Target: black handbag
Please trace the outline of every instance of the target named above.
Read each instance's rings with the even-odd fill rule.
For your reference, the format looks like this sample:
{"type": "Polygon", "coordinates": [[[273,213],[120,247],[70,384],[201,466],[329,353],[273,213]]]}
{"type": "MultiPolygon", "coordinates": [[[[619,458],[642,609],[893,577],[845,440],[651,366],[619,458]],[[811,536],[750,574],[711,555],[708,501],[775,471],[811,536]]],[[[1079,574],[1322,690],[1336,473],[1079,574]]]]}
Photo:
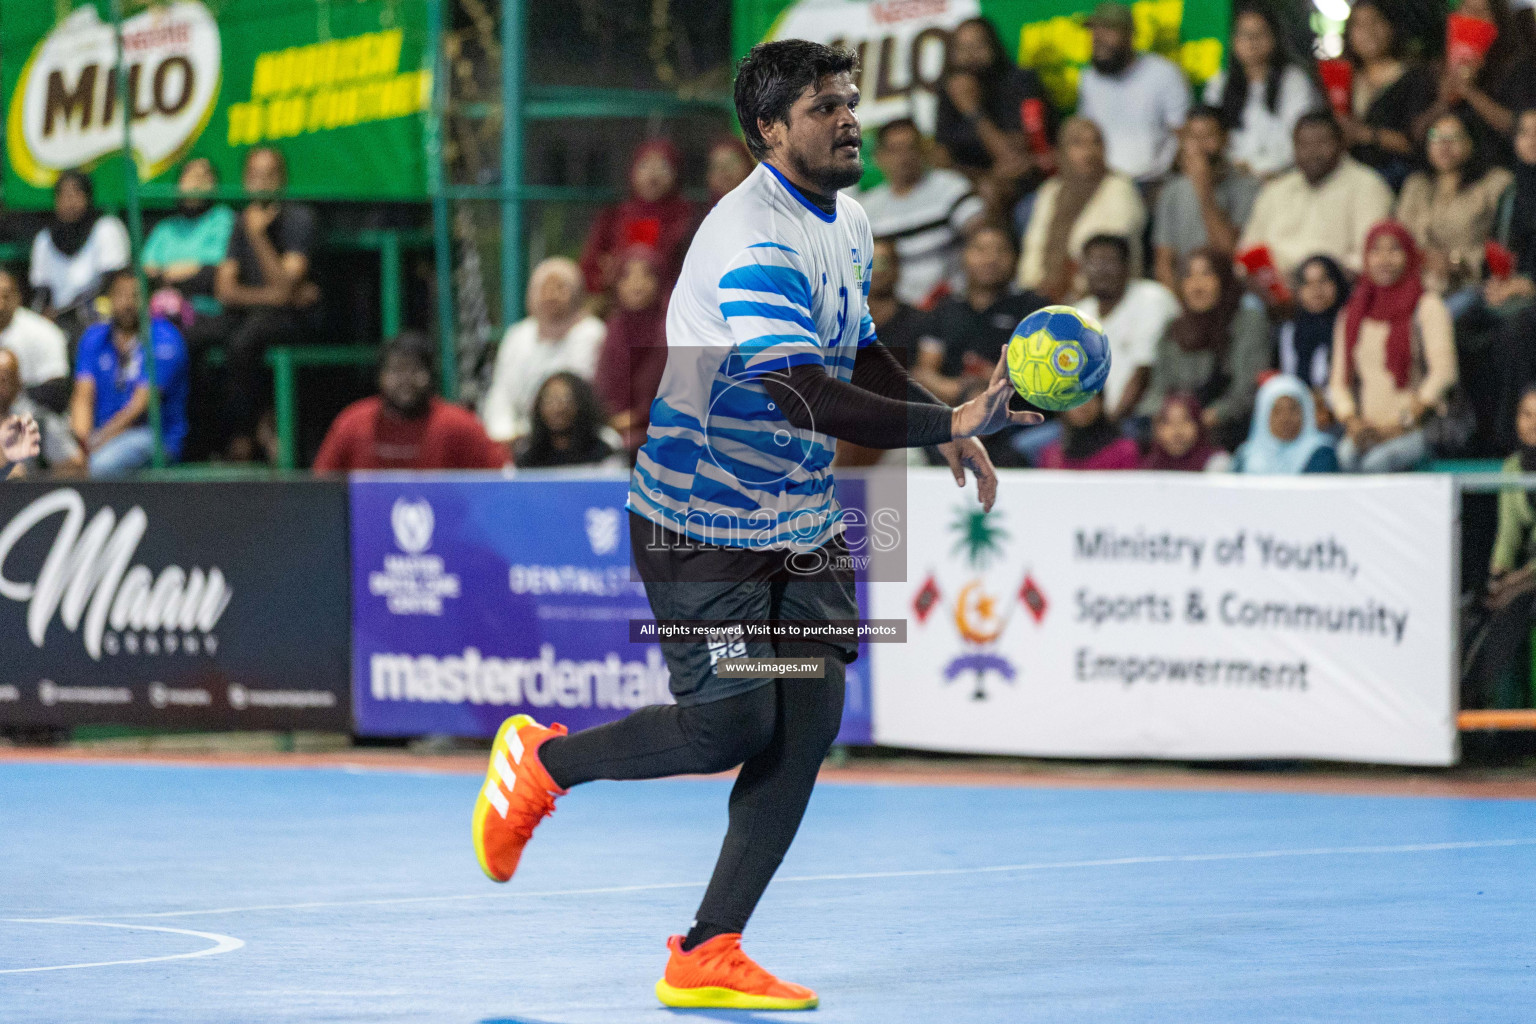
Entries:
{"type": "Polygon", "coordinates": [[[1466,454],[1476,428],[1475,414],[1464,389],[1459,383],[1452,387],[1443,400],[1441,406],[1427,416],[1422,427],[1426,444],[1435,456],[1443,459],[1460,458],[1466,454]]]}
{"type": "MultiPolygon", "coordinates": [[[[1463,457],[1468,451],[1476,426],[1475,413],[1462,383],[1458,380],[1445,394],[1440,403],[1427,413],[1421,425],[1425,442],[1430,451],[1436,458],[1451,459],[1463,457]]],[[[1420,332],[1416,323],[1411,332],[1412,356],[1421,376],[1428,371],[1420,332]]],[[[1460,361],[1461,353],[1456,350],[1456,358],[1460,361]]]]}

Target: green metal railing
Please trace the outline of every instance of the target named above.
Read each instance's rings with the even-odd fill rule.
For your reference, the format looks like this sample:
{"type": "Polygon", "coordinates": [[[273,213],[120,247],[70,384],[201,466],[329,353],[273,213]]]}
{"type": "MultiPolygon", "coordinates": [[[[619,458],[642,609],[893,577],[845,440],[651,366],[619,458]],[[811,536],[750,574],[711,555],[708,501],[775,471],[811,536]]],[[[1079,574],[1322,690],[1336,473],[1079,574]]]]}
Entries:
{"type": "Polygon", "coordinates": [[[672,116],[733,111],[732,101],[726,96],[685,97],[652,91],[572,86],[539,86],[524,82],[526,0],[502,0],[501,43],[502,96],[500,104],[478,102],[452,105],[443,60],[444,7],[442,0],[428,0],[427,49],[422,66],[433,68],[433,100],[425,121],[425,146],[432,203],[443,394],[450,399],[457,398],[457,325],[453,303],[451,202],[467,200],[496,201],[500,206],[501,254],[500,289],[503,330],[523,315],[524,254],[523,250],[524,204],[531,202],[604,202],[619,197],[616,189],[529,185],[523,181],[523,142],[527,121],[672,116]],[[443,113],[447,111],[473,118],[502,116],[501,181],[495,185],[450,185],[443,162],[443,113]]]}
{"type": "Polygon", "coordinates": [[[380,321],[382,338],[391,338],[401,331],[403,319],[403,262],[404,252],[411,249],[424,249],[432,243],[428,231],[413,229],[363,229],[354,231],[335,231],[327,233],[322,244],[326,247],[345,250],[378,252],[380,262],[380,321]]]}
{"type": "Polygon", "coordinates": [[[278,446],[277,465],[280,470],[292,470],[297,466],[296,447],[298,410],[297,393],[297,372],[301,367],[318,366],[368,366],[377,362],[379,354],[375,346],[278,346],[267,351],[266,360],[273,371],[275,399],[274,416],[278,446]]]}
{"type": "Polygon", "coordinates": [[[162,468],[168,462],[164,448],[156,350],[151,334],[148,283],[142,266],[143,236],[142,212],[139,199],[140,182],[137,164],[132,155],[132,101],[126,64],[123,31],[123,0],[111,0],[111,14],[113,23],[115,72],[118,92],[117,105],[123,112],[123,142],[122,149],[128,222],[138,298],[138,331],[148,383],[148,422],[152,435],[151,467],[162,468]]]}
{"type": "MultiPolygon", "coordinates": [[[[444,0],[427,0],[428,23],[422,67],[431,68],[433,97],[424,118],[424,144],[432,222],[442,394],[451,401],[458,393],[450,202],[467,200],[494,201],[500,206],[501,251],[500,288],[503,328],[521,318],[523,301],[525,204],[532,202],[606,202],[618,197],[619,189],[525,184],[522,178],[525,125],[530,121],[671,116],[732,111],[730,99],[723,96],[686,97],[654,91],[528,84],[524,81],[526,0],[503,0],[500,31],[502,86],[500,103],[467,103],[451,109],[467,117],[502,117],[501,182],[480,186],[449,184],[444,164],[443,119],[451,101],[442,44],[446,18],[444,0]]],[[[370,346],[306,346],[274,349],[267,358],[274,371],[274,393],[281,465],[293,466],[296,446],[297,370],[310,365],[364,365],[378,357],[370,346]]],[[[382,334],[387,337],[399,331],[402,321],[402,269],[404,249],[429,241],[424,233],[372,230],[330,236],[327,243],[380,253],[382,334]]],[[[147,283],[142,275],[143,201],[174,199],[174,186],[140,182],[132,153],[131,125],[124,118],[122,151],[126,180],[126,217],[140,282],[143,337],[148,337],[147,283]]],[[[112,0],[111,15],[117,45],[115,77],[121,91],[128,89],[122,46],[123,0],[112,0]]],[[[150,416],[156,439],[155,468],[166,462],[159,441],[159,409],[152,346],[146,346],[152,398],[150,416]]],[[[25,258],[26,245],[0,246],[0,259],[25,258]]],[[[245,199],[240,189],[220,188],[214,198],[245,199]]],[[[119,109],[127,109],[126,96],[120,97],[119,109]]]]}

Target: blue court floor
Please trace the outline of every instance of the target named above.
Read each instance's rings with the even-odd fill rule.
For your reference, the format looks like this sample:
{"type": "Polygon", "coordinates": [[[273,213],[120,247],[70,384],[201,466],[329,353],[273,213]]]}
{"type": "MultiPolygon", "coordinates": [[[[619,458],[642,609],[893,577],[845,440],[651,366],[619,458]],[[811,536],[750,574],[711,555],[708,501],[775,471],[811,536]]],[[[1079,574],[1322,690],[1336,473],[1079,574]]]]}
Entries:
{"type": "Polygon", "coordinates": [[[747,949],[774,971],[820,990],[822,1009],[801,1015],[662,1010],[652,996],[668,933],[687,927],[724,827],[725,781],[596,784],[574,792],[542,828],[512,885],[498,888],[480,875],[466,836],[476,777],[333,769],[247,769],[0,762],[0,1022],[516,1022],[520,1024],[663,1024],[667,1021],[1004,1022],[1524,1022],[1536,1019],[1536,802],[1490,800],[1063,789],[824,785],[748,933],[747,949]]]}

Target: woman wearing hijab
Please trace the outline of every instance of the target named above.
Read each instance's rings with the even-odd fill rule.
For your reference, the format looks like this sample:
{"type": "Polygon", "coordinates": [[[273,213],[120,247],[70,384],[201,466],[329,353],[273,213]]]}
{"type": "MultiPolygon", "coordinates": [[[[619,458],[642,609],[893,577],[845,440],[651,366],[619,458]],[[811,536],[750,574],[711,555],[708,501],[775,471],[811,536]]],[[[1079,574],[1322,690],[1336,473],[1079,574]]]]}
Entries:
{"type": "Polygon", "coordinates": [[[1107,169],[1103,135],[1096,123],[1075,116],[1063,123],[1059,136],[1060,171],[1040,187],[1024,234],[1017,281],[1020,287],[1046,296],[1055,303],[1083,293],[1078,271],[1085,242],[1101,233],[1131,239],[1131,277],[1141,276],[1141,240],[1148,215],[1136,185],[1127,177],[1107,169]]]}
{"type": "Polygon", "coordinates": [[[1319,255],[1308,259],[1298,269],[1294,280],[1295,308],[1290,319],[1281,324],[1278,336],[1279,367],[1281,372],[1302,379],[1312,390],[1320,414],[1326,412],[1326,390],[1331,368],[1331,356],[1336,320],[1350,294],[1350,281],[1341,266],[1331,257],[1319,255]]]}
{"type": "Polygon", "coordinates": [[[741,184],[756,166],[743,140],[735,136],[724,136],[713,143],[708,152],[706,174],[706,185],[709,195],[709,208],[713,207],[722,198],[741,184]]]}
{"type": "Polygon", "coordinates": [[[1370,229],[1365,240],[1364,271],[1336,324],[1329,392],[1330,405],[1346,431],[1337,453],[1342,469],[1351,472],[1396,472],[1414,468],[1430,454],[1422,426],[1427,416],[1440,408],[1459,374],[1451,318],[1442,298],[1423,287],[1421,259],[1410,232],[1396,221],[1381,221],[1370,229]]]}
{"type": "Polygon", "coordinates": [[[1103,395],[1096,392],[1088,401],[1061,414],[1062,437],[1046,445],[1041,452],[1036,468],[1082,470],[1124,470],[1139,468],[1140,456],[1136,443],[1123,435],[1119,427],[1106,416],[1103,395]]]}
{"type": "Polygon", "coordinates": [[[97,319],[91,304],[101,294],[111,273],[129,265],[130,244],[126,228],[118,218],[95,208],[93,181],[81,171],[71,169],[61,173],[53,187],[53,213],[47,225],[33,240],[29,280],[34,289],[34,308],[56,322],[74,339],[97,319]]]}
{"type": "MultiPolygon", "coordinates": [[[[1495,699],[1499,684],[1531,632],[1532,607],[1536,597],[1536,505],[1530,491],[1512,488],[1499,492],[1497,533],[1491,556],[1489,578],[1484,604],[1490,615],[1482,639],[1472,648],[1463,706],[1475,708],[1500,705],[1495,699]]],[[[1518,400],[1515,427],[1518,449],[1505,460],[1501,472],[1511,475],[1536,473],[1536,386],[1526,385],[1518,400]]]]}
{"type": "Polygon", "coordinates": [[[654,138],[641,144],[635,151],[627,177],[630,197],[601,211],[591,229],[579,261],[587,290],[594,295],[604,295],[616,280],[619,257],[632,246],[645,245],[660,253],[666,273],[665,284],[669,289],[677,276],[688,242],[699,218],[695,206],[679,194],[681,159],[676,147],[669,141],[654,138]]]}
{"type": "Polygon", "coordinates": [[[1333,439],[1318,428],[1315,403],[1311,391],[1300,378],[1286,374],[1278,374],[1271,377],[1258,391],[1248,437],[1235,454],[1232,468],[1234,472],[1259,475],[1288,475],[1338,472],[1339,466],[1333,439]]]}
{"type": "Polygon", "coordinates": [[[1201,422],[1224,445],[1241,437],[1252,406],[1258,375],[1269,366],[1270,348],[1268,322],[1262,307],[1244,299],[1242,288],[1235,279],[1231,257],[1208,247],[1193,249],[1184,259],[1178,284],[1182,314],[1171,322],[1159,343],[1148,386],[1139,408],[1143,415],[1153,415],[1171,392],[1192,393],[1204,408],[1201,422]]]}
{"type": "Polygon", "coordinates": [[[624,449],[632,455],[645,441],[651,403],[655,397],[666,363],[667,350],[665,329],[668,297],[662,289],[662,265],[654,249],[636,246],[625,253],[614,289],[614,305],[607,322],[607,333],[596,368],[594,383],[598,396],[611,412],[610,426],[622,436],[624,449]]]}
{"type": "Polygon", "coordinates": [[[566,370],[590,380],[606,333],[602,322],[584,311],[580,269],[567,257],[550,257],[537,265],[530,277],[526,302],[530,316],[509,328],[497,352],[491,381],[478,410],[487,432],[494,441],[509,442],[529,432],[535,395],[542,382],[554,372],[566,370]]]}
{"type": "Polygon", "coordinates": [[[1230,467],[1232,457],[1212,444],[1202,421],[1202,408],[1193,395],[1186,393],[1175,393],[1167,396],[1153,421],[1149,446],[1140,463],[1140,468],[1146,470],[1189,472],[1224,471],[1230,467]]]}
{"type": "Polygon", "coordinates": [[[513,448],[513,462],[521,470],[603,464],[613,457],[615,448],[604,434],[612,435],[604,425],[603,408],[591,384],[573,373],[561,371],[547,377],[536,393],[530,431],[513,448]]]}
{"type": "Polygon", "coordinates": [[[1221,110],[1223,123],[1229,131],[1227,157],[1235,168],[1262,179],[1273,177],[1294,165],[1293,130],[1301,115],[1324,104],[1313,78],[1287,56],[1276,19],[1267,7],[1250,2],[1239,4],[1232,17],[1231,44],[1226,68],[1205,83],[1204,103],[1221,110]]]}

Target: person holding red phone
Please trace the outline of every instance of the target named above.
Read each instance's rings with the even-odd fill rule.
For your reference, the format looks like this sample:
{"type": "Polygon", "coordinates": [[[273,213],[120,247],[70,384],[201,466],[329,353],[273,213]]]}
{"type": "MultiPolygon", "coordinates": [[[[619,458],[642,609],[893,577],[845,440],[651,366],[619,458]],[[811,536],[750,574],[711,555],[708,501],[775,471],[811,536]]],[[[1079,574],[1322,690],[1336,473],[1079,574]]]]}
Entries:
{"type": "Polygon", "coordinates": [[[1498,245],[1489,264],[1490,276],[1484,285],[1483,296],[1486,304],[1496,310],[1512,309],[1527,304],[1536,298],[1536,107],[1524,109],[1517,117],[1514,144],[1513,182],[1501,198],[1495,229],[1495,237],[1489,246],[1498,245]],[[1494,260],[1510,264],[1507,272],[1499,273],[1493,265],[1494,260]]]}
{"type": "Polygon", "coordinates": [[[1517,111],[1536,102],[1536,77],[1530,73],[1536,58],[1536,34],[1529,15],[1523,12],[1517,16],[1509,0],[1462,0],[1455,13],[1463,20],[1480,21],[1493,26],[1491,42],[1484,36],[1477,46],[1460,45],[1455,38],[1448,40],[1448,55],[1442,67],[1436,101],[1414,121],[1414,137],[1423,141],[1431,128],[1445,113],[1454,111],[1465,118],[1472,133],[1496,163],[1507,163],[1510,158],[1510,140],[1517,111]],[[1477,52],[1483,42],[1487,42],[1487,49],[1477,52]]]}
{"type": "Polygon", "coordinates": [[[647,246],[661,254],[665,269],[664,288],[669,291],[677,276],[687,244],[700,219],[697,208],[680,194],[681,156],[676,146],[666,139],[649,139],[636,147],[628,173],[629,197],[602,210],[593,224],[579,260],[587,292],[604,296],[617,280],[621,255],[635,246],[647,246]]]}

